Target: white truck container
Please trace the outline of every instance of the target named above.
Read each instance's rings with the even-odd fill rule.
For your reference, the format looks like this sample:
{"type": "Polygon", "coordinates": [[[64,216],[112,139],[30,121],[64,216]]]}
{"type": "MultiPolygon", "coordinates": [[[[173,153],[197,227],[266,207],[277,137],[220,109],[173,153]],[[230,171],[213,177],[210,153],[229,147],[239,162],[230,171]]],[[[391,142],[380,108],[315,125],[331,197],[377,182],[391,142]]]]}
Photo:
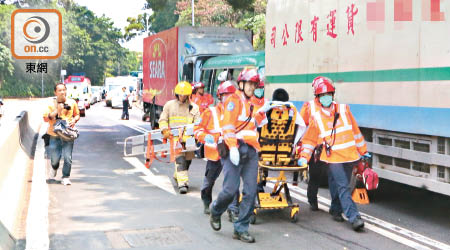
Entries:
{"type": "Polygon", "coordinates": [[[312,80],[318,75],[327,76],[334,80],[336,88],[335,98],[339,102],[349,104],[352,111],[365,136],[369,151],[373,153],[373,167],[382,178],[426,189],[443,194],[450,195],[450,7],[450,1],[412,0],[396,1],[392,0],[378,1],[369,0],[351,1],[321,0],[268,0],[266,22],[266,92],[269,96],[275,88],[284,88],[288,90],[291,100],[300,108],[304,102],[314,98],[311,85],[312,80]]]}

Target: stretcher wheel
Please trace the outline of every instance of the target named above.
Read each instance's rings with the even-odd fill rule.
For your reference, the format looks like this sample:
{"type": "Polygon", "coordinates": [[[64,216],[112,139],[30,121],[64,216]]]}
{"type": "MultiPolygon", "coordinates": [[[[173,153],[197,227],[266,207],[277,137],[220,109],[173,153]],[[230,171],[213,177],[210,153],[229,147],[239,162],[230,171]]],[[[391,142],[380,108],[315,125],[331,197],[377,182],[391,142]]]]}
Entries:
{"type": "Polygon", "coordinates": [[[250,224],[255,224],[256,222],[256,214],[253,212],[249,219],[250,224]]]}
{"type": "Polygon", "coordinates": [[[292,223],[296,223],[298,220],[298,214],[300,213],[296,212],[295,212],[293,216],[291,217],[291,221],[292,223]]]}

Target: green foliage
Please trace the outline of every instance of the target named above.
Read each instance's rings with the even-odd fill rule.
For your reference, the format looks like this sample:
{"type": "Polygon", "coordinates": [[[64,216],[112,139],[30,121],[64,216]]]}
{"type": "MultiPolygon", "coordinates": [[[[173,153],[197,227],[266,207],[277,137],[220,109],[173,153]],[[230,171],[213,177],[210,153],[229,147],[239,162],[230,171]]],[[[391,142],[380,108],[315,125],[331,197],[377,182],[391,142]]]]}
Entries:
{"type": "Polygon", "coordinates": [[[48,70],[45,74],[26,73],[26,63],[37,63],[41,61],[11,59],[10,52],[10,22],[11,14],[17,7],[13,5],[0,5],[0,96],[41,96],[41,87],[42,81],[44,86],[44,96],[53,95],[53,85],[60,80],[60,69],[67,69],[67,76],[76,73],[83,73],[90,78],[93,85],[102,85],[105,76],[128,75],[130,71],[138,70],[143,56],[122,47],[119,43],[124,39],[120,29],[114,27],[112,20],[104,16],[99,17],[85,7],[81,7],[72,0],[58,0],[58,4],[53,0],[21,0],[31,8],[54,8],[59,10],[63,17],[63,51],[60,59],[43,61],[47,63],[48,70]]]}
{"type": "Polygon", "coordinates": [[[127,20],[129,24],[125,27],[125,31],[124,38],[128,41],[137,35],[145,33],[150,34],[159,32],[174,27],[178,19],[178,14],[175,14],[177,2],[177,0],[148,0],[144,7],[146,9],[150,9],[154,12],[150,15],[146,13],[138,15],[138,17],[129,17],[127,20]]]}
{"type": "Polygon", "coordinates": [[[256,0],[226,0],[226,1],[233,9],[234,10],[251,11],[253,11],[253,5],[255,1],[256,0]]]}

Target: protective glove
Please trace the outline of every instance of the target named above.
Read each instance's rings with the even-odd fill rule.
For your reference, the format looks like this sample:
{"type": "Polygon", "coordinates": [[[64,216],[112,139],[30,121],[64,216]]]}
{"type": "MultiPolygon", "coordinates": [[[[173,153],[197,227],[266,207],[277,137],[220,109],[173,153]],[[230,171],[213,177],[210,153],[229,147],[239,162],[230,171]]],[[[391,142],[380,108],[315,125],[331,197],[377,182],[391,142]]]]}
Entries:
{"type": "Polygon", "coordinates": [[[230,150],[230,160],[234,165],[238,166],[240,158],[240,156],[239,151],[237,147],[231,147],[230,150]]]}
{"type": "Polygon", "coordinates": [[[170,131],[167,127],[165,130],[164,128],[161,132],[163,136],[164,140],[165,139],[169,138],[170,134],[170,131]]]}
{"type": "Polygon", "coordinates": [[[371,154],[368,152],[362,156],[365,157],[363,158],[370,159],[371,158],[371,154]]]}
{"type": "Polygon", "coordinates": [[[268,101],[267,100],[264,104],[257,112],[261,113],[265,113],[267,112],[272,108],[270,102],[268,101]]]}
{"type": "Polygon", "coordinates": [[[298,165],[302,167],[307,167],[308,165],[307,160],[304,158],[300,158],[298,161],[298,165]]]}
{"type": "Polygon", "coordinates": [[[207,134],[204,139],[205,141],[205,143],[210,144],[214,144],[214,138],[211,134],[207,134]]]}

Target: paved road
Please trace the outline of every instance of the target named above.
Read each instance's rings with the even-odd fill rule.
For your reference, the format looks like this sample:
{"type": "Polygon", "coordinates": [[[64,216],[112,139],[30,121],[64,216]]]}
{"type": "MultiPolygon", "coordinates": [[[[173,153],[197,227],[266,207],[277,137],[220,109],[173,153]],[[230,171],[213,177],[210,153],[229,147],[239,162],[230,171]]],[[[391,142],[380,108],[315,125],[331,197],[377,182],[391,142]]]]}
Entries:
{"type": "MultiPolygon", "coordinates": [[[[366,230],[361,233],[354,233],[348,223],[335,223],[325,211],[311,212],[305,202],[300,202],[300,217],[297,223],[291,223],[287,211],[265,211],[258,214],[257,224],[250,227],[250,231],[256,238],[257,244],[247,244],[231,239],[232,225],[222,216],[223,227],[221,231],[215,232],[210,228],[208,217],[202,213],[202,206],[199,190],[204,172],[205,161],[198,159],[193,161],[190,171],[190,192],[186,195],[177,195],[172,178],[173,164],[155,162],[150,171],[143,168],[143,158],[124,158],[122,141],[129,136],[141,134],[142,127],[148,129],[148,125],[141,122],[138,108],[131,110],[131,121],[120,121],[121,111],[107,108],[101,103],[92,107],[78,124],[81,134],[74,148],[72,173],[71,177],[73,185],[65,187],[58,182],[49,184],[50,199],[49,212],[49,227],[50,249],[226,249],[268,249],[272,248],[295,249],[397,249],[435,247],[450,248],[450,218],[447,213],[450,209],[450,198],[391,182],[382,182],[381,188],[372,198],[372,204],[359,207],[371,223],[366,223],[366,230]]],[[[292,194],[300,201],[304,200],[304,184],[292,189],[292,194]]],[[[326,210],[329,196],[327,189],[321,189],[321,209],[326,210]]],[[[216,185],[214,197],[220,189],[222,179],[220,178],[216,185]]]]}

